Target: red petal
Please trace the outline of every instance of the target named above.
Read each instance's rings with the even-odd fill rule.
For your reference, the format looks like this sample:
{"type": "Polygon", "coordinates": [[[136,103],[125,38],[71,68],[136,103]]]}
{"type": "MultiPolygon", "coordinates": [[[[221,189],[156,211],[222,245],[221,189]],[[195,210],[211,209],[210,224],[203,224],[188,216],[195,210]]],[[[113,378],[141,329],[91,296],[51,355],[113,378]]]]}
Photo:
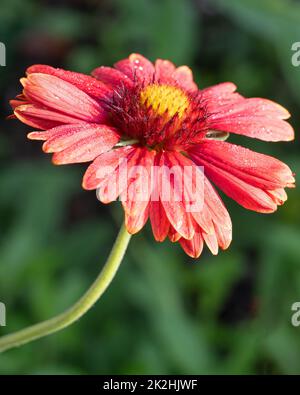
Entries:
{"type": "Polygon", "coordinates": [[[63,80],[70,83],[89,95],[96,99],[100,99],[107,96],[111,93],[111,89],[104,84],[90,76],[81,73],[73,72],[57,68],[52,67],[47,65],[33,65],[26,70],[27,75],[35,73],[41,73],[51,75],[58,77],[63,80]]]}
{"type": "Polygon", "coordinates": [[[129,77],[133,81],[137,80],[143,83],[149,83],[153,81],[154,75],[155,70],[153,64],[147,59],[141,55],[137,54],[132,54],[126,59],[122,60],[118,62],[114,65],[116,69],[122,72],[129,77]]]}
{"type": "Polygon", "coordinates": [[[275,203],[275,204],[280,205],[284,204],[284,203],[287,199],[287,195],[284,189],[283,188],[279,188],[271,191],[266,191],[267,194],[272,198],[275,203]]]}
{"type": "Polygon", "coordinates": [[[161,242],[167,237],[170,227],[170,223],[167,217],[163,206],[160,200],[160,182],[159,161],[160,159],[158,154],[154,159],[154,165],[152,173],[152,192],[149,210],[150,219],[153,233],[156,240],[161,242]]]}
{"type": "Polygon", "coordinates": [[[120,163],[112,173],[104,179],[97,191],[97,195],[100,201],[104,203],[109,203],[116,200],[127,189],[130,182],[128,179],[129,172],[128,170],[137,164],[138,159],[139,161],[141,149],[135,146],[124,159],[120,161],[120,163]]]}
{"type": "Polygon", "coordinates": [[[201,99],[205,104],[209,113],[213,114],[217,114],[222,106],[225,106],[231,103],[236,103],[244,99],[239,93],[235,93],[236,85],[230,82],[225,82],[200,90],[201,99]]]}
{"type": "Polygon", "coordinates": [[[160,163],[160,197],[167,216],[172,225],[181,236],[187,239],[191,239],[194,233],[194,229],[191,216],[186,213],[186,206],[183,200],[182,176],[183,170],[177,163],[173,154],[171,153],[165,152],[161,154],[160,163]],[[174,175],[173,180],[170,176],[170,171],[174,175]]]}
{"type": "Polygon", "coordinates": [[[196,84],[193,79],[193,74],[190,68],[186,66],[182,66],[178,68],[173,72],[172,76],[175,81],[182,87],[187,90],[192,91],[197,91],[198,89],[197,85],[196,84]]]}
{"type": "Polygon", "coordinates": [[[186,206],[186,210],[192,213],[202,211],[204,204],[204,175],[201,169],[198,168],[193,161],[188,158],[180,153],[176,152],[172,152],[172,158],[173,166],[179,166],[182,172],[182,199],[186,206]]]}
{"type": "Polygon", "coordinates": [[[180,239],[179,242],[186,254],[193,258],[197,258],[201,255],[203,248],[203,239],[200,231],[196,232],[194,236],[191,240],[187,240],[183,238],[180,239]]]}
{"type": "Polygon", "coordinates": [[[290,141],[294,139],[294,131],[291,125],[285,121],[280,119],[267,117],[268,116],[254,115],[229,115],[227,117],[212,119],[207,122],[207,127],[211,129],[225,132],[238,134],[267,141],[290,141]]]}
{"type": "Polygon", "coordinates": [[[22,95],[18,95],[15,99],[10,100],[9,102],[13,110],[14,110],[19,106],[23,105],[30,104],[26,99],[24,95],[20,94],[22,95]]]}
{"type": "Polygon", "coordinates": [[[140,231],[143,227],[147,221],[149,216],[149,201],[148,204],[138,212],[134,214],[129,214],[125,212],[125,225],[127,229],[127,230],[130,234],[134,234],[140,231]]]}
{"type": "Polygon", "coordinates": [[[57,77],[46,74],[38,73],[40,74],[29,74],[27,79],[21,79],[24,86],[24,93],[26,97],[34,102],[58,111],[69,116],[74,118],[74,123],[79,120],[94,122],[100,122],[105,120],[106,115],[104,111],[97,102],[81,90],[69,83],[57,77]]]}
{"type": "MultiPolygon", "coordinates": [[[[27,134],[27,138],[31,140],[39,140],[44,141],[48,139],[50,137],[51,133],[50,134],[51,130],[57,129],[55,128],[51,128],[45,131],[37,131],[31,132],[27,134]]],[[[64,126],[72,127],[74,125],[62,125],[60,126],[56,127],[58,128],[64,126]]],[[[78,124],[74,124],[75,128],[77,125],[78,124]]]]}
{"type": "Polygon", "coordinates": [[[215,234],[215,226],[222,227],[231,231],[231,223],[229,215],[221,200],[210,184],[206,177],[204,175],[202,169],[199,169],[190,159],[179,153],[174,152],[173,154],[175,162],[184,169],[184,200],[186,209],[187,211],[187,207],[191,208],[191,215],[203,231],[208,234],[215,234]],[[194,171],[185,171],[190,169],[194,171]]]}
{"type": "Polygon", "coordinates": [[[26,124],[35,128],[40,129],[50,129],[54,127],[58,126],[62,124],[66,124],[79,123],[80,121],[68,115],[51,110],[43,108],[37,105],[29,104],[25,104],[17,107],[14,111],[15,116],[21,121],[26,124]]]}
{"type": "Polygon", "coordinates": [[[123,85],[127,87],[131,87],[133,86],[133,82],[132,81],[127,75],[120,71],[110,67],[109,67],[102,66],[97,68],[92,71],[92,75],[97,79],[110,86],[115,89],[116,88],[123,85]]]}
{"type": "Polygon", "coordinates": [[[173,80],[172,75],[176,68],[175,65],[171,62],[167,60],[157,59],[155,63],[155,81],[161,83],[169,83],[173,80]]]}
{"type": "Polygon", "coordinates": [[[169,231],[168,236],[171,242],[175,243],[176,242],[180,240],[182,236],[181,235],[181,234],[176,231],[171,224],[169,227],[169,231]]]}
{"type": "Polygon", "coordinates": [[[225,142],[211,140],[205,141],[195,148],[190,151],[191,157],[195,154],[197,158],[201,158],[212,165],[225,171],[254,186],[263,189],[274,189],[288,186],[295,181],[290,168],[282,162],[270,156],[264,155],[250,150],[246,148],[225,142]]]}
{"type": "Polygon", "coordinates": [[[207,127],[213,130],[239,134],[268,141],[288,141],[294,139],[294,132],[292,127],[286,122],[282,121],[290,116],[287,110],[278,104],[266,99],[256,98],[246,99],[234,92],[237,87],[231,83],[223,83],[212,87],[201,90],[201,99],[205,105],[207,111],[210,115],[207,121],[207,127]]]}
{"type": "Polygon", "coordinates": [[[216,224],[218,225],[215,225],[215,232],[219,246],[224,250],[228,248],[231,242],[232,238],[232,231],[231,227],[230,229],[225,228],[220,225],[216,224]]]}
{"type": "Polygon", "coordinates": [[[87,134],[81,138],[77,137],[73,138],[66,136],[51,140],[49,144],[44,146],[45,151],[47,149],[52,152],[55,147],[59,149],[54,154],[52,159],[53,163],[58,165],[91,161],[101,154],[111,149],[119,140],[119,135],[109,128],[101,127],[91,129],[91,134],[87,134]],[[67,147],[62,149],[65,145],[67,147]]]}
{"type": "Polygon", "coordinates": [[[212,115],[212,119],[217,119],[230,116],[263,116],[273,118],[286,119],[290,117],[289,112],[283,107],[277,103],[270,100],[259,98],[245,98],[236,103],[227,105],[222,107],[217,113],[212,115]]]}
{"type": "Polygon", "coordinates": [[[152,229],[154,236],[155,240],[161,242],[167,237],[169,231],[170,225],[170,223],[167,217],[164,209],[160,200],[156,201],[151,201],[150,204],[150,218],[152,229]]]}
{"type": "Polygon", "coordinates": [[[204,231],[202,234],[202,236],[206,244],[210,250],[213,255],[217,255],[218,253],[218,242],[217,237],[215,233],[210,234],[206,234],[204,231]]]}
{"type": "Polygon", "coordinates": [[[77,125],[64,125],[51,129],[46,132],[48,136],[46,141],[43,146],[43,151],[49,153],[54,152],[58,152],[62,151],[72,145],[83,141],[83,139],[90,138],[94,137],[95,141],[95,145],[99,143],[99,141],[103,140],[103,149],[105,149],[105,144],[109,145],[112,143],[116,144],[120,139],[119,135],[115,129],[111,127],[105,125],[91,124],[81,124],[77,125]]]}
{"type": "Polygon", "coordinates": [[[154,151],[150,151],[146,148],[139,148],[135,149],[139,152],[139,157],[137,158],[133,167],[128,167],[128,172],[127,176],[128,182],[127,190],[121,196],[123,207],[126,213],[131,216],[135,216],[139,213],[142,213],[145,209],[145,207],[149,205],[149,201],[151,193],[152,184],[151,179],[151,173],[154,161],[155,153],[154,151]]]}
{"type": "Polygon", "coordinates": [[[205,184],[205,204],[208,208],[210,214],[215,225],[220,226],[230,231],[232,228],[231,220],[228,212],[221,199],[209,180],[208,180],[206,176],[204,180],[205,184]]]}
{"type": "Polygon", "coordinates": [[[179,241],[182,247],[188,255],[194,258],[199,257],[202,251],[204,242],[204,240],[208,247],[215,256],[218,252],[219,245],[223,249],[227,248],[231,242],[232,236],[231,227],[230,229],[218,224],[214,224],[214,231],[208,234],[202,230],[199,226],[195,225],[195,233],[194,237],[190,240],[186,240],[182,237],[179,241]]]}
{"type": "Polygon", "coordinates": [[[52,128],[51,128],[45,131],[40,131],[30,132],[27,136],[29,139],[34,140],[48,140],[53,138],[58,137],[65,135],[67,136],[71,135],[81,131],[84,132],[85,128],[87,129],[92,128],[95,126],[101,126],[97,124],[84,123],[83,121],[83,123],[75,124],[62,125],[52,128]]]}
{"type": "Polygon", "coordinates": [[[271,197],[264,191],[249,184],[224,170],[213,165],[206,160],[198,156],[197,157],[193,156],[194,161],[204,166],[206,175],[230,197],[246,208],[255,211],[268,213],[276,210],[276,205],[271,197]]]}
{"type": "Polygon", "coordinates": [[[102,154],[97,158],[94,161],[87,169],[84,175],[82,185],[84,189],[91,190],[98,188],[103,181],[114,172],[118,165],[122,165],[122,161],[132,154],[135,149],[131,146],[126,146],[124,147],[118,148],[102,154]]]}
{"type": "Polygon", "coordinates": [[[193,80],[193,76],[192,72],[190,68],[186,66],[180,66],[177,69],[173,63],[167,60],[157,59],[155,63],[155,81],[161,83],[165,83],[176,84],[185,89],[191,91],[195,91],[199,89],[193,80]]]}
{"type": "Polygon", "coordinates": [[[214,232],[214,228],[211,215],[210,214],[207,205],[205,204],[205,200],[204,181],[205,177],[202,170],[197,167],[194,162],[189,159],[185,156],[180,153],[173,152],[174,162],[183,169],[183,200],[185,205],[186,211],[190,212],[191,215],[205,232],[209,233],[214,232]]]}

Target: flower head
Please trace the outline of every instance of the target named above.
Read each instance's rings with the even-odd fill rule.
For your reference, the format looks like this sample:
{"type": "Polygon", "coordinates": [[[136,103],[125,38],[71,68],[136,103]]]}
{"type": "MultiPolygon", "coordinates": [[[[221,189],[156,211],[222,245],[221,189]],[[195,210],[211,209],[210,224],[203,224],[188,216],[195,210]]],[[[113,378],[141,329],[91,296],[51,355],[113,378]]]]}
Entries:
{"type": "Polygon", "coordinates": [[[162,242],[167,236],[173,242],[179,242],[189,256],[198,257],[201,253],[205,242],[214,255],[218,252],[218,248],[227,249],[233,236],[230,217],[211,181],[225,193],[247,209],[265,213],[272,212],[287,199],[284,188],[294,186],[294,177],[288,166],[276,159],[224,141],[230,133],[238,134],[267,141],[288,141],[294,138],[293,128],[285,121],[290,115],[283,107],[269,100],[258,98],[246,98],[235,92],[236,86],[229,82],[199,90],[194,81],[191,70],[187,66],[175,67],[170,61],[157,59],[154,65],[141,55],[134,54],[116,63],[114,68],[100,67],[94,70],[90,76],[41,65],[32,66],[27,71],[27,77],[22,79],[23,93],[11,102],[15,116],[23,122],[42,131],[31,132],[28,137],[34,140],[44,140],[43,151],[53,154],[53,163],[64,164],[92,161],[83,178],[83,188],[90,190],[97,189],[98,198],[104,203],[108,203],[120,197],[124,208],[127,231],[134,234],[143,227],[149,218],[155,239],[162,242]]]}

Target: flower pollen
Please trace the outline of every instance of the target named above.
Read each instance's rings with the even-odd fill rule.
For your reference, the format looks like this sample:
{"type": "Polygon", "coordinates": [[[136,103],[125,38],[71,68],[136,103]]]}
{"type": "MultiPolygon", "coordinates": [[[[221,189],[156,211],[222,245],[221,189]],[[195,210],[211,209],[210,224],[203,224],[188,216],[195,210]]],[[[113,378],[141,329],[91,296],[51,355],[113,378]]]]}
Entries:
{"type": "Polygon", "coordinates": [[[167,113],[169,118],[171,118],[176,115],[180,118],[182,118],[189,106],[189,100],[186,94],[180,88],[173,86],[165,85],[154,84],[146,86],[140,93],[140,98],[141,104],[149,108],[151,107],[154,112],[158,115],[163,115],[167,113]]]}

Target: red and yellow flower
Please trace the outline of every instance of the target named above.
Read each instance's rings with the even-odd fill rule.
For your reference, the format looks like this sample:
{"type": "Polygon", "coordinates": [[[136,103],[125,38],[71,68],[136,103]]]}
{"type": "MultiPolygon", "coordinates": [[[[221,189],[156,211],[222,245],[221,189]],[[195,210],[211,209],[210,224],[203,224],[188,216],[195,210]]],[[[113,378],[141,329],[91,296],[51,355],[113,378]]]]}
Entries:
{"type": "Polygon", "coordinates": [[[295,137],[292,127],[285,120],[291,115],[283,107],[269,100],[258,98],[246,98],[235,92],[236,86],[229,82],[199,90],[194,81],[191,70],[186,66],[176,67],[170,61],[157,59],[154,65],[141,55],[133,54],[128,58],[117,62],[113,67],[99,67],[89,76],[44,65],[35,65],[28,68],[26,78],[21,79],[24,92],[11,102],[15,117],[31,127],[41,130],[29,133],[28,137],[33,140],[44,140],[43,152],[53,153],[53,162],[57,165],[92,161],[83,177],[83,188],[90,190],[97,189],[99,199],[105,204],[122,196],[127,231],[134,234],[143,227],[149,218],[155,239],[162,242],[167,236],[173,242],[179,242],[188,255],[198,258],[205,242],[214,255],[219,247],[226,250],[233,236],[230,217],[211,181],[225,193],[245,208],[264,213],[274,212],[287,198],[285,188],[294,186],[294,177],[288,166],[276,159],[221,140],[231,133],[242,135],[267,141],[290,141],[295,137]],[[182,189],[180,172],[185,168],[191,168],[192,172],[184,184],[185,193],[178,200],[178,191],[182,189]],[[204,169],[201,186],[196,185],[194,174],[199,174],[199,165],[204,169]],[[192,197],[202,205],[198,210],[188,210],[192,197]],[[141,181],[141,174],[134,174],[129,170],[140,165],[145,170],[141,181]],[[171,192],[166,200],[162,192],[165,187],[171,192]],[[141,184],[147,184],[147,188],[141,194],[141,184]]]}

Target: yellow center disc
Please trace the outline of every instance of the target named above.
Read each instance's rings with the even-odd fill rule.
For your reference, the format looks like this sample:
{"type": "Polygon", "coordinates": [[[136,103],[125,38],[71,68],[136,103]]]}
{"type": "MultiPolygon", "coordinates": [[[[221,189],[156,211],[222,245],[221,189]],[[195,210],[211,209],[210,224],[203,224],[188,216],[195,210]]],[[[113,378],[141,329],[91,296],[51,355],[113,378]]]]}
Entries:
{"type": "Polygon", "coordinates": [[[152,84],[147,86],[141,91],[140,96],[141,103],[147,107],[151,107],[157,115],[168,115],[170,118],[177,114],[180,119],[184,114],[189,105],[189,100],[185,93],[179,88],[173,86],[165,85],[152,84]]]}

